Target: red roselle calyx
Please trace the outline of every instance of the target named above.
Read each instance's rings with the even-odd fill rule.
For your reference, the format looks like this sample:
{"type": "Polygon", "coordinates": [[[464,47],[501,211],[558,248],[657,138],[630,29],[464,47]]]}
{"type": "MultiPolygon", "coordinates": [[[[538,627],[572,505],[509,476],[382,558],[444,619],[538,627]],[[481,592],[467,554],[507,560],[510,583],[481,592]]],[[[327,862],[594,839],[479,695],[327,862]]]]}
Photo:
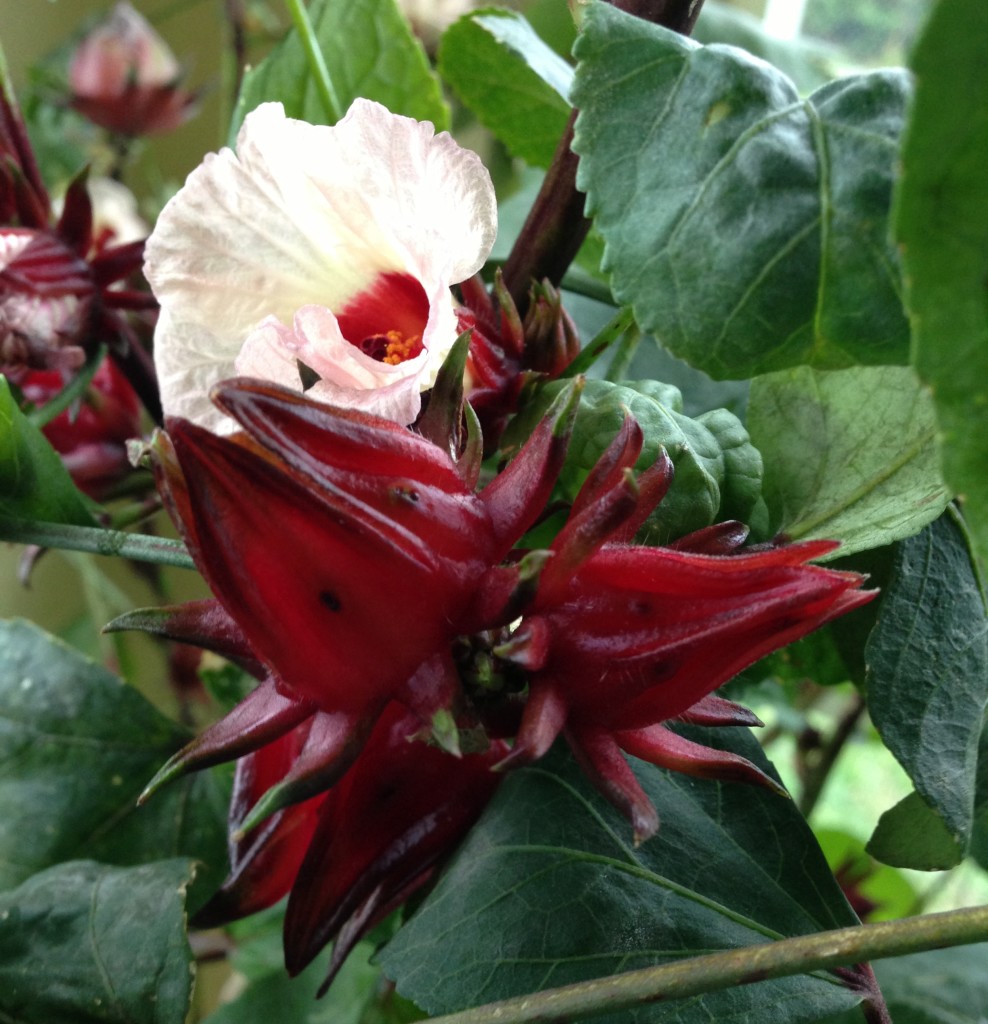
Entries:
{"type": "MultiPolygon", "coordinates": [[[[124,376],[110,360],[104,360],[93,376],[78,406],[61,413],[41,429],[58,453],[77,486],[96,500],[103,498],[112,486],[132,471],[127,452],[127,441],[140,435],[141,408],[136,394],[124,376]]],[[[30,371],[19,382],[23,396],[36,406],[43,406],[63,389],[62,374],[51,370],[30,371]]]]}
{"type": "MultiPolygon", "coordinates": [[[[115,361],[141,367],[140,343],[124,314],[128,310],[149,310],[155,307],[153,297],[125,286],[125,280],[142,265],[143,241],[114,246],[94,237],[92,204],[87,190],[85,172],[69,185],[60,216],[54,219],[50,198],[42,181],[21,118],[6,95],[0,94],[0,279],[0,371],[17,379],[29,370],[54,370],[66,377],[102,344],[107,344],[115,361]]],[[[152,412],[156,409],[155,389],[149,383],[140,394],[152,412]]]]}
{"type": "Polygon", "coordinates": [[[636,547],[632,537],[668,489],[673,467],[665,454],[636,478],[632,472],[644,437],[630,417],[592,470],[550,548],[531,552],[514,548],[544,510],[564,459],[582,383],[565,388],[513,461],[478,492],[444,448],[389,420],[315,402],[286,389],[239,378],[216,387],[215,401],[244,431],[224,438],[176,418],[154,446],[159,487],[216,600],[154,615],[155,631],[219,650],[264,677],[252,695],[167,764],[150,789],[184,771],[242,757],[231,822],[234,871],[206,917],[244,914],[292,890],[286,936],[289,965],[297,970],[334,937],[343,952],[380,916],[424,882],[480,811],[495,787],[489,769],[529,763],[563,734],[591,779],[630,819],[639,842],[655,832],[658,817],[625,760],[624,752],[694,775],[779,786],[747,760],[688,741],[666,725],[671,719],[702,725],[755,724],[751,713],[711,693],[751,662],[871,598],[861,576],[806,564],[835,547],[823,541],[743,552],[744,527],[723,523],[665,548],[636,547]],[[374,815],[384,799],[393,800],[393,815],[374,815]]]}
{"type": "Polygon", "coordinates": [[[486,452],[493,452],[508,419],[517,409],[526,384],[538,378],[554,379],[560,375],[580,351],[580,341],[575,325],[562,306],[560,294],[548,281],[532,282],[526,316],[522,319],[498,271],[490,294],[478,274],[462,283],[460,288],[463,305],[458,312],[461,330],[471,330],[470,352],[467,367],[467,396],[482,425],[486,452]]]}
{"type": "Polygon", "coordinates": [[[194,113],[199,96],[180,87],[183,72],[171,50],[143,17],[127,2],[117,4],[108,17],[82,39],[72,58],[69,71],[70,105],[94,123],[115,133],[128,136],[159,134],[174,130],[194,113]]]}

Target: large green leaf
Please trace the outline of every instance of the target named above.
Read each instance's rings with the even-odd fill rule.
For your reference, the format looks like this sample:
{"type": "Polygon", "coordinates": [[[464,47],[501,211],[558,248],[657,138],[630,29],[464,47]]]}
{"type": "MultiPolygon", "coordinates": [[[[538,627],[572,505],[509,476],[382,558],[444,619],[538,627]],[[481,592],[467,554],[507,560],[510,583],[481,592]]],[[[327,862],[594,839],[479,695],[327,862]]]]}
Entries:
{"type": "Polygon", "coordinates": [[[137,796],[164,761],[188,739],[184,733],[124,682],[28,622],[0,620],[0,823],[0,889],[9,889],[51,864],[79,858],[94,858],[113,864],[136,864],[180,855],[198,858],[204,863],[204,887],[220,881],[226,869],[224,787],[213,773],[201,773],[166,787],[141,808],[136,807],[137,796]]]}
{"type": "MultiPolygon", "coordinates": [[[[448,128],[449,115],[437,79],[430,68],[425,53],[393,0],[314,0],[308,13],[321,48],[343,113],[355,98],[362,97],[378,101],[395,113],[434,123],[438,129],[448,128]]],[[[257,67],[246,72],[229,132],[229,145],[234,145],[237,133],[245,115],[264,101],[281,101],[288,115],[317,124],[332,123],[315,84],[307,57],[297,34],[293,30],[257,67]]]]}
{"type": "Polygon", "coordinates": [[[575,52],[580,60],[572,99],[580,111],[573,148],[581,156],[578,181],[607,245],[605,260],[617,301],[633,306],[637,321],[677,355],[716,377],[745,377],[802,363],[823,367],[906,362],[909,332],[902,306],[897,258],[887,238],[894,159],[910,85],[905,72],[885,71],[841,79],[800,100],[792,81],[770,66],[728,46],[705,46],[626,14],[607,3],[591,3],[575,52]]]}
{"type": "MultiPolygon", "coordinates": [[[[454,859],[436,890],[379,956],[386,974],[396,980],[399,991],[433,1014],[707,952],[856,923],[807,826],[791,802],[758,788],[692,779],[635,762],[636,773],[661,815],[660,833],[637,849],[632,845],[630,825],[590,787],[572,761],[559,752],[535,766],[512,774],[454,859]]],[[[651,1005],[605,1020],[654,1024],[757,1021],[761,1024],[795,1024],[813,1021],[856,1003],[859,998],[823,974],[743,987],[684,1001],[651,1005]]],[[[695,730],[689,734],[766,763],[750,732],[695,730]]]]}
{"type": "Polygon", "coordinates": [[[879,546],[918,532],[941,513],[950,497],[941,480],[935,445],[935,421],[931,398],[909,367],[859,367],[841,371],[817,371],[804,367],[755,378],[750,391],[747,422],[753,443],[762,454],[765,466],[765,493],[774,526],[794,539],[833,538],[842,541],[841,555],[879,546]]]}
{"type": "Polygon", "coordinates": [[[77,489],[59,457],[39,429],[32,424],[20,410],[4,377],[0,375],[0,516],[65,524],[93,526],[94,520],[87,507],[86,501],[77,489]]]}
{"type": "Polygon", "coordinates": [[[522,15],[502,9],[485,9],[462,18],[448,29],[443,37],[439,53],[440,72],[459,97],[496,136],[504,142],[513,154],[536,166],[548,168],[570,113],[569,95],[573,74],[572,68],[540,39],[522,15]]]}
{"type": "Polygon", "coordinates": [[[988,6],[981,0],[940,0],[912,59],[917,76],[917,92],[902,156],[903,174],[897,202],[896,230],[902,247],[913,326],[913,361],[922,379],[931,384],[940,426],[944,473],[949,485],[966,498],[965,510],[980,558],[988,564],[988,308],[985,289],[988,278],[988,84],[988,6]]]}
{"type": "MultiPolygon", "coordinates": [[[[898,544],[892,574],[881,603],[877,624],[866,645],[866,690],[869,712],[883,740],[912,779],[917,792],[941,819],[946,832],[962,855],[970,840],[976,801],[976,773],[988,691],[988,617],[971,560],[967,539],[951,514],[946,514],[917,535],[898,544]]],[[[907,867],[912,841],[904,843],[899,864],[907,867]]]]}
{"type": "Polygon", "coordinates": [[[193,977],[192,958],[185,932],[184,893],[193,871],[187,860],[168,860],[133,868],[114,868],[88,861],[73,861],[37,874],[13,891],[0,894],[0,1020],[20,1024],[182,1024],[188,1011],[193,977]]]}

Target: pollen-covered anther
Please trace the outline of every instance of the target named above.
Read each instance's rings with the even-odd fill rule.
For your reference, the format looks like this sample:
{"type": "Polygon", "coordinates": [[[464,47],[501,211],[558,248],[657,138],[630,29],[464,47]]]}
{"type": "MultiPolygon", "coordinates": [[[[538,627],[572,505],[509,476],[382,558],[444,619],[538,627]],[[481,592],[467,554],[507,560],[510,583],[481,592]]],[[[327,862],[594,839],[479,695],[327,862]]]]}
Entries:
{"type": "Polygon", "coordinates": [[[423,350],[421,335],[405,336],[400,330],[391,330],[385,333],[373,335],[363,339],[358,345],[361,351],[378,361],[390,365],[398,365],[419,355],[423,350]]]}

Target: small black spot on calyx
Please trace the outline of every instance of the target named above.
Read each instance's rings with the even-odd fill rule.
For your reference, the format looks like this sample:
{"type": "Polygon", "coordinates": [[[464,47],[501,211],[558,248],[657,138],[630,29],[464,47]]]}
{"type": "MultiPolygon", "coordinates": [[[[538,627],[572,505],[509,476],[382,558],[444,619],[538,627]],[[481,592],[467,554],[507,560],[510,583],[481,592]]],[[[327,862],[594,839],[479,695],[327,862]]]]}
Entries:
{"type": "Polygon", "coordinates": [[[341,601],[332,591],[324,590],[319,593],[319,600],[322,605],[333,612],[339,612],[342,608],[341,601]]]}

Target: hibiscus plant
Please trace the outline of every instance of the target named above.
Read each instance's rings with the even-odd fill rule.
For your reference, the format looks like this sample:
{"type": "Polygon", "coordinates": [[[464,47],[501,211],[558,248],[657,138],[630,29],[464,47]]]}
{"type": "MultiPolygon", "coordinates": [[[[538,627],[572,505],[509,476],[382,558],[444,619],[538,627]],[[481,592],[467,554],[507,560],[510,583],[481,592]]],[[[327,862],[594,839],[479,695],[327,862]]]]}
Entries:
{"type": "Polygon", "coordinates": [[[157,30],[130,4],[104,5],[18,92],[0,59],[0,539],[19,545],[8,592],[58,587],[72,566],[92,600],[81,620],[52,634],[22,617],[0,619],[0,1021],[398,1024],[431,1017],[462,1024],[568,1021],[931,1024],[988,1019],[988,905],[988,775],[988,439],[988,64],[988,9],[982,0],[935,0],[905,68],[833,72],[835,55],[783,46],[714,0],[541,0],[508,8],[366,0],[224,5],[232,46],[221,137],[181,183],[134,200],[149,161],[143,138],[183,129],[204,98],[157,30]]]}

